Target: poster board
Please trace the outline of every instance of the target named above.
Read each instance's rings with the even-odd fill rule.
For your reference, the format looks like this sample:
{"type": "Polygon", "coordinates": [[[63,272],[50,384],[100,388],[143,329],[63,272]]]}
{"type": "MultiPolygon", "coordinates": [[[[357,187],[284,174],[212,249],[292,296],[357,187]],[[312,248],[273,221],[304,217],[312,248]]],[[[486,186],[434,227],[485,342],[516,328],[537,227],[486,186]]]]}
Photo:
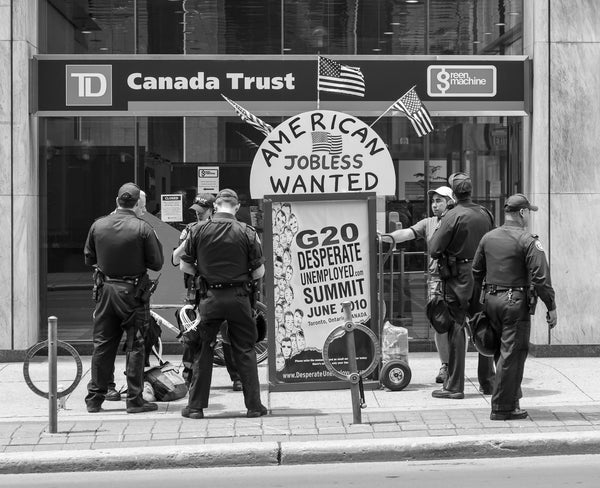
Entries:
{"type": "MultiPolygon", "coordinates": [[[[265,197],[264,249],[266,258],[265,293],[268,312],[269,376],[269,388],[274,391],[348,388],[349,383],[335,378],[323,364],[322,346],[331,331],[345,322],[341,306],[344,301],[351,301],[353,321],[367,324],[378,335],[376,228],[375,223],[376,197],[374,193],[346,193],[315,195],[273,195],[265,197]]],[[[371,344],[364,333],[356,331],[358,369],[365,369],[372,360],[371,344]]],[[[332,362],[338,370],[347,371],[347,357],[345,339],[335,340],[330,349],[330,356],[335,358],[332,362]]]]}
{"type": "Polygon", "coordinates": [[[183,194],[161,194],[161,220],[164,222],[183,222],[183,194]]]}

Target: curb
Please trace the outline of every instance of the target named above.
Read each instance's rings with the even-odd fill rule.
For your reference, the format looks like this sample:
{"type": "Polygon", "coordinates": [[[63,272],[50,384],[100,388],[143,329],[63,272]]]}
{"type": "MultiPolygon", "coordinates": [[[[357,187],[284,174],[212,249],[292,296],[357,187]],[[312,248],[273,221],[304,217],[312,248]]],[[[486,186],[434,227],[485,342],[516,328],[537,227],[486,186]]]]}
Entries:
{"type": "Polygon", "coordinates": [[[32,453],[5,453],[0,459],[0,474],[101,471],[243,466],[268,466],[337,463],[376,462],[464,458],[517,457],[545,455],[568,455],[596,453],[600,450],[600,432],[593,431],[571,432],[425,438],[396,438],[355,440],[262,442],[192,446],[187,445],[160,447],[122,448],[80,451],[51,451],[32,453]]]}
{"type": "Polygon", "coordinates": [[[34,453],[15,453],[3,454],[0,458],[0,474],[103,471],[185,468],[200,467],[259,466],[277,465],[279,461],[280,446],[274,442],[222,444],[195,446],[165,446],[130,448],[122,448],[80,451],[42,451],[34,453]]]}

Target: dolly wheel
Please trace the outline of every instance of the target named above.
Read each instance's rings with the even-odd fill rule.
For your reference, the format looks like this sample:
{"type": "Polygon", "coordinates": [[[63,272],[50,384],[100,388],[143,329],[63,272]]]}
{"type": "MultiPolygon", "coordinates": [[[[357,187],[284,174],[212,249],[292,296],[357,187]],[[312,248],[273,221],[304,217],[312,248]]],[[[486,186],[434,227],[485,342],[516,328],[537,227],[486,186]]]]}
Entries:
{"type": "Polygon", "coordinates": [[[410,368],[406,362],[398,360],[393,360],[383,365],[380,375],[380,381],[387,389],[394,391],[398,391],[402,390],[410,383],[412,375],[410,368]]]}

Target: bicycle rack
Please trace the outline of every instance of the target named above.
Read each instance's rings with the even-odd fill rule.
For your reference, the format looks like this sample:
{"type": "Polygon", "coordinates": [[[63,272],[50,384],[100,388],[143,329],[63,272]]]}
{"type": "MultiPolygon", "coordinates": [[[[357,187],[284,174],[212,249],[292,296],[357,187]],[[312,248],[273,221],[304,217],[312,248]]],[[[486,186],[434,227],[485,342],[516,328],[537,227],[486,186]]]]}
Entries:
{"type": "Polygon", "coordinates": [[[361,409],[366,407],[364,396],[364,390],[362,378],[367,376],[373,372],[379,363],[381,353],[379,343],[376,336],[371,329],[361,324],[356,324],[352,322],[351,309],[351,304],[348,300],[341,304],[345,320],[344,325],[336,328],[331,332],[325,341],[323,348],[323,357],[326,368],[337,378],[348,381],[350,385],[353,414],[353,423],[361,424],[361,409]],[[365,333],[371,339],[373,346],[373,358],[370,365],[361,373],[358,369],[356,355],[356,350],[354,332],[356,330],[360,330],[365,333]],[[345,334],[348,356],[349,374],[346,375],[336,370],[331,363],[328,350],[331,343],[335,340],[344,336],[345,334]]]}

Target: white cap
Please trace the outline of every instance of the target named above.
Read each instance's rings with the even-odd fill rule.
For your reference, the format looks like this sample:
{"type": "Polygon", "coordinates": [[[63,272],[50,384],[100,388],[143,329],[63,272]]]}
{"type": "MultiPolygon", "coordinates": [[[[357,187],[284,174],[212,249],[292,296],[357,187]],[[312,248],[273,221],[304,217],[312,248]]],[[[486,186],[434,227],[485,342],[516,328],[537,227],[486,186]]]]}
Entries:
{"type": "Polygon", "coordinates": [[[439,187],[428,191],[428,195],[431,196],[432,193],[435,193],[441,196],[449,198],[453,201],[455,201],[454,195],[452,189],[447,186],[441,186],[439,187]]]}

